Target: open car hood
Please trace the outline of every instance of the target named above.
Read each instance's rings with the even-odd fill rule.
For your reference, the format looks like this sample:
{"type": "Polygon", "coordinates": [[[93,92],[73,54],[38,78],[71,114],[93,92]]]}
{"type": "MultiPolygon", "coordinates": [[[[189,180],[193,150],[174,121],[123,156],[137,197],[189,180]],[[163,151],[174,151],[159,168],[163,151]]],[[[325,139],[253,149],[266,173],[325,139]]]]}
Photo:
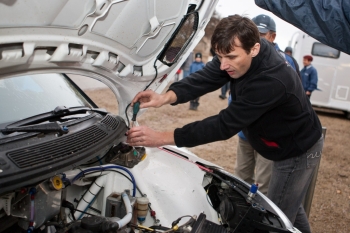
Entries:
{"type": "Polygon", "coordinates": [[[147,88],[160,93],[167,85],[177,70],[203,36],[205,27],[213,12],[217,1],[191,0],[182,1],[166,0],[73,0],[67,1],[45,0],[31,0],[27,1],[0,1],[0,78],[38,73],[67,73],[87,76],[103,82],[113,91],[119,102],[119,115],[124,116],[124,110],[131,101],[135,94],[147,88]]]}

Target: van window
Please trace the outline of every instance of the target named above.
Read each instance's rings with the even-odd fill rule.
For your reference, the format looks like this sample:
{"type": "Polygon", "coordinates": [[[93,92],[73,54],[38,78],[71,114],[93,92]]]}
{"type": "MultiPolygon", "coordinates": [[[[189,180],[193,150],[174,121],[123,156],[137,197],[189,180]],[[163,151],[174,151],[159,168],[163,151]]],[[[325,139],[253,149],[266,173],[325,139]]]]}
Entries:
{"type": "Polygon", "coordinates": [[[312,51],[312,55],[317,56],[332,58],[336,59],[339,58],[340,54],[340,51],[328,46],[318,42],[316,42],[313,44],[312,51]]]}

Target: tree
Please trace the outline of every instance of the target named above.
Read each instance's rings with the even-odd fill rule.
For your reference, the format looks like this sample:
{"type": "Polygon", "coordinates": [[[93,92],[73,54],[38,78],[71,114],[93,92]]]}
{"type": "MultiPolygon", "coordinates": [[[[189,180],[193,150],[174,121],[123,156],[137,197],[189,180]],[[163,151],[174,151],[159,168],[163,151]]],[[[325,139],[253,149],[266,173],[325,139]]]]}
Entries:
{"type": "Polygon", "coordinates": [[[216,27],[220,21],[220,17],[218,13],[215,11],[207,25],[205,29],[205,34],[194,50],[196,52],[201,52],[203,56],[203,60],[206,62],[207,61],[209,56],[211,56],[210,52],[211,44],[211,38],[216,27]]]}
{"type": "Polygon", "coordinates": [[[217,26],[221,19],[220,18],[219,14],[215,11],[214,12],[214,13],[211,18],[205,29],[205,33],[204,37],[208,39],[209,39],[210,42],[211,38],[216,26],[217,26]]]}

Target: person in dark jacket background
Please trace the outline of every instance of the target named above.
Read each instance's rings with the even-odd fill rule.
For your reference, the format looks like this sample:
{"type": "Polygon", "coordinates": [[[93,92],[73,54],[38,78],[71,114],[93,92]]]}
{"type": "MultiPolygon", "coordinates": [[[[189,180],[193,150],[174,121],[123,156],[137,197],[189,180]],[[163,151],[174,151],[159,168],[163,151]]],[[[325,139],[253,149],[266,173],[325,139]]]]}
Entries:
{"type": "Polygon", "coordinates": [[[289,46],[287,46],[284,51],[285,54],[287,54],[292,57],[293,49],[289,46]]]}
{"type": "Polygon", "coordinates": [[[317,85],[318,79],[317,71],[311,64],[312,60],[313,62],[313,57],[310,55],[305,55],[303,58],[303,62],[304,68],[300,71],[301,75],[302,83],[304,89],[307,96],[310,98],[313,91],[317,89],[317,85]]]}
{"type": "MultiPolygon", "coordinates": [[[[190,74],[194,73],[202,69],[205,65],[202,61],[202,54],[200,53],[196,53],[195,55],[195,59],[191,65],[190,68],[190,74]]],[[[190,105],[189,109],[192,110],[197,110],[197,109],[199,105],[199,97],[196,98],[190,101],[190,105]]]]}
{"type": "Polygon", "coordinates": [[[323,145],[322,129],[321,124],[306,95],[297,74],[265,39],[260,39],[259,30],[250,18],[234,15],[222,19],[215,29],[211,42],[216,54],[212,61],[207,63],[205,67],[186,78],[171,85],[166,93],[160,94],[150,90],[138,93],[134,98],[131,105],[139,100],[141,108],[158,107],[167,104],[175,105],[180,103],[184,103],[220,88],[231,79],[232,101],[228,107],[222,110],[216,115],[186,125],[173,131],[163,132],[156,131],[146,126],[139,126],[131,128],[127,133],[127,143],[132,146],[143,146],[156,147],[166,145],[175,145],[179,147],[191,147],[230,138],[242,130],[254,149],[266,158],[274,161],[273,169],[268,192],[268,196],[286,215],[296,228],[303,232],[311,232],[309,224],[302,203],[314,172],[320,161],[323,145]]]}

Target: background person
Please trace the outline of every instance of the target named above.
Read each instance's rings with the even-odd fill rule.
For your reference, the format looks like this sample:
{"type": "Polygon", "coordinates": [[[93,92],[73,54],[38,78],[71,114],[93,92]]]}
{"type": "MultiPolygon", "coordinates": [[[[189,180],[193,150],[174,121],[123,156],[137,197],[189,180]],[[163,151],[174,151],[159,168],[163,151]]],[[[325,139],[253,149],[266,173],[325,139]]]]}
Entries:
{"type": "MultiPolygon", "coordinates": [[[[202,54],[200,53],[196,53],[195,55],[195,59],[191,65],[190,68],[190,74],[197,72],[197,71],[202,69],[205,65],[202,61],[202,54]]],[[[196,98],[190,101],[190,105],[189,109],[192,110],[197,110],[197,109],[199,105],[199,97],[196,98]]]]}
{"type": "Polygon", "coordinates": [[[291,58],[293,61],[295,65],[295,69],[298,74],[298,75],[301,79],[301,75],[299,70],[299,66],[297,62],[294,58],[293,55],[293,51],[292,47],[288,46],[285,49],[284,53],[290,57],[291,57],[291,58]]]}
{"type": "Polygon", "coordinates": [[[305,55],[303,58],[303,62],[304,68],[300,71],[301,75],[302,83],[303,87],[308,98],[310,98],[313,91],[317,89],[318,78],[317,71],[311,64],[312,60],[313,62],[313,57],[310,55],[305,55]]]}
{"type": "Polygon", "coordinates": [[[228,98],[226,96],[227,91],[229,91],[230,87],[230,82],[227,82],[226,84],[221,87],[221,95],[219,95],[219,98],[224,99],[228,98]]]}
{"type": "Polygon", "coordinates": [[[277,43],[274,42],[275,39],[277,35],[276,30],[276,25],[273,19],[269,16],[264,14],[260,14],[252,19],[253,21],[257,26],[261,37],[265,38],[273,44],[275,48],[280,54],[292,67],[298,74],[299,78],[300,77],[299,66],[295,59],[291,56],[281,51],[277,43]]]}
{"type": "Polygon", "coordinates": [[[179,68],[175,74],[175,78],[174,81],[179,81],[181,72],[181,68],[180,70],[179,68]]]}
{"type": "Polygon", "coordinates": [[[293,49],[289,46],[288,45],[285,49],[284,53],[290,56],[291,57],[292,57],[292,53],[293,49]]]}
{"type": "Polygon", "coordinates": [[[193,61],[193,52],[190,52],[189,56],[187,58],[183,64],[182,63],[181,69],[183,72],[183,78],[187,77],[188,75],[189,77],[190,71],[190,67],[193,61]]]}
{"type": "Polygon", "coordinates": [[[173,131],[159,132],[144,126],[133,127],[127,133],[127,143],[132,146],[146,146],[155,147],[165,145],[175,145],[179,147],[191,147],[230,138],[242,130],[254,148],[264,157],[274,161],[272,175],[269,186],[268,196],[286,215],[294,225],[302,232],[311,232],[310,227],[302,203],[316,167],[319,163],[323,145],[322,128],[319,120],[304,92],[299,78],[296,73],[275,50],[268,41],[259,38],[259,32],[256,26],[249,18],[237,15],[233,15],[222,19],[215,29],[211,42],[217,54],[204,68],[186,78],[172,84],[166,93],[160,94],[150,90],[138,93],[133,100],[131,105],[140,100],[140,108],[157,107],[167,104],[174,105],[187,102],[195,98],[218,89],[231,80],[231,89],[232,103],[225,109],[221,110],[219,114],[186,125],[173,131]]]}

